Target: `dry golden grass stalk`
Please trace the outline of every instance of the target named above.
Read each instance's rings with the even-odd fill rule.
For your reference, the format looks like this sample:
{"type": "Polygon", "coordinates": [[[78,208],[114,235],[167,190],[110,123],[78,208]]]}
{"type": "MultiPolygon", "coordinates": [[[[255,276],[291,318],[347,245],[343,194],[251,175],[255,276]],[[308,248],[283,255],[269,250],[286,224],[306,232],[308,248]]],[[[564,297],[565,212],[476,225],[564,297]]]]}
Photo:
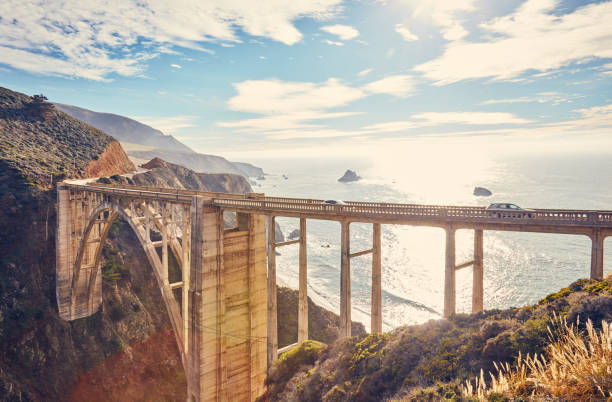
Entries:
{"type": "Polygon", "coordinates": [[[490,384],[486,384],[482,370],[479,377],[475,377],[474,384],[468,380],[462,390],[465,396],[474,397],[484,401],[492,394],[499,394],[509,397],[555,397],[572,400],[588,400],[594,398],[612,398],[612,324],[602,321],[602,329],[597,331],[589,319],[586,324],[586,334],[579,331],[578,326],[570,325],[563,318],[555,316],[552,321],[553,330],[549,326],[550,344],[546,346],[545,356],[535,354],[524,359],[519,355],[514,369],[507,363],[495,364],[497,375],[490,373],[491,379],[490,384]]]}

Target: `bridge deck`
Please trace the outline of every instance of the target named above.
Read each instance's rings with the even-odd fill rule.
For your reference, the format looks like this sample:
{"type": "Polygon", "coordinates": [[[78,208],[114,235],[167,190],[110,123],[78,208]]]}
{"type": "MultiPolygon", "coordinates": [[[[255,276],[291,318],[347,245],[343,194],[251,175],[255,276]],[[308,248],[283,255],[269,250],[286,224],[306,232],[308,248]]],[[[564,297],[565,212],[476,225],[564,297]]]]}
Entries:
{"type": "Polygon", "coordinates": [[[202,196],[210,198],[210,204],[226,210],[249,213],[258,213],[268,215],[355,222],[368,222],[443,227],[451,225],[459,229],[466,228],[553,233],[586,234],[597,228],[612,232],[612,211],[598,210],[538,209],[526,211],[506,212],[489,211],[485,207],[429,205],[369,202],[347,202],[343,205],[334,205],[324,204],[322,199],[314,199],[275,197],[264,197],[258,194],[248,195],[231,194],[139,186],[125,186],[98,184],[83,185],[67,184],[67,186],[76,190],[90,191],[131,197],[191,203],[193,196],[202,196]]]}

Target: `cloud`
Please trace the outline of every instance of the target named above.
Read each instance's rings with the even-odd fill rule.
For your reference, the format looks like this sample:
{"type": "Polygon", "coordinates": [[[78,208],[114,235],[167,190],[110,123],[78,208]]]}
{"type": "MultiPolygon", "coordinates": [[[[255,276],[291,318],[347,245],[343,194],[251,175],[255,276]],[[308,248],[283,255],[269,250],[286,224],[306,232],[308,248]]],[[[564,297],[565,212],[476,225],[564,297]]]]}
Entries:
{"type": "Polygon", "coordinates": [[[345,85],[335,78],[331,78],[322,83],[300,82],[285,82],[273,79],[269,80],[251,80],[233,84],[238,94],[228,101],[228,106],[230,110],[259,114],[270,115],[289,114],[308,111],[318,111],[343,106],[365,96],[362,90],[345,85]]]}
{"type": "Polygon", "coordinates": [[[554,105],[556,105],[567,102],[570,102],[577,98],[584,97],[583,95],[572,94],[568,95],[562,94],[555,92],[540,92],[533,96],[525,96],[516,98],[500,99],[491,99],[481,103],[483,105],[513,103],[551,103],[554,105]]]}
{"type": "Polygon", "coordinates": [[[417,128],[437,126],[450,124],[459,125],[501,125],[508,124],[517,125],[530,123],[531,121],[518,117],[510,113],[480,112],[428,112],[411,115],[410,120],[380,123],[364,127],[365,131],[378,133],[387,132],[395,132],[406,131],[417,128]]]}
{"type": "Polygon", "coordinates": [[[133,119],[148,125],[161,131],[166,134],[171,134],[175,133],[181,129],[195,126],[194,121],[198,118],[195,116],[184,115],[182,116],[160,117],[142,116],[130,117],[133,119]]]}
{"type": "Polygon", "coordinates": [[[559,3],[554,0],[528,0],[514,12],[480,25],[481,30],[485,32],[486,41],[478,42],[458,41],[449,43],[441,57],[416,66],[415,70],[420,72],[440,86],[467,79],[490,78],[497,80],[509,80],[514,79],[529,71],[547,72],[554,69],[558,69],[573,63],[579,63],[595,59],[612,58],[612,31],[609,24],[612,19],[612,2],[595,3],[578,8],[570,13],[562,14],[555,11],[559,3]]]}
{"type": "Polygon", "coordinates": [[[328,33],[338,36],[342,40],[348,40],[353,39],[359,36],[359,31],[353,27],[345,25],[341,25],[337,24],[338,25],[329,25],[321,27],[320,29],[328,33]]]}
{"type": "Polygon", "coordinates": [[[401,24],[396,24],[395,27],[395,31],[400,34],[405,41],[415,41],[419,39],[417,35],[413,34],[407,27],[401,24]]]}
{"type": "Polygon", "coordinates": [[[175,64],[171,64],[170,66],[177,69],[181,69],[182,67],[181,65],[175,64]]]}
{"type": "Polygon", "coordinates": [[[293,2],[282,0],[268,0],[264,2],[250,2],[215,0],[203,2],[195,0],[183,0],[179,2],[127,0],[123,1],[31,0],[3,0],[0,4],[0,63],[35,73],[84,78],[94,80],[107,80],[113,74],[129,76],[142,74],[146,61],[160,53],[174,53],[173,46],[211,52],[202,45],[208,42],[239,43],[238,30],[249,35],[266,38],[288,45],[294,44],[301,40],[302,34],[293,24],[294,20],[301,18],[325,19],[339,13],[341,0],[304,0],[293,2]]]}
{"type": "Polygon", "coordinates": [[[530,123],[530,120],[524,119],[516,116],[510,113],[500,112],[430,112],[417,114],[411,116],[415,119],[438,124],[460,124],[483,125],[516,124],[523,124],[530,123]]]}
{"type": "Polygon", "coordinates": [[[475,10],[475,5],[476,0],[423,0],[418,2],[413,12],[413,17],[424,19],[429,19],[431,23],[440,27],[444,38],[450,41],[459,40],[468,34],[459,21],[459,14],[475,10]]]}
{"type": "Polygon", "coordinates": [[[343,42],[335,41],[331,41],[327,39],[326,39],[321,42],[331,45],[339,46],[343,46],[344,45],[343,42]]]}
{"type": "Polygon", "coordinates": [[[414,81],[411,75],[392,75],[394,76],[389,76],[377,81],[372,82],[364,86],[363,89],[368,92],[373,93],[387,94],[399,97],[405,97],[411,94],[414,90],[414,81]]]}
{"type": "Polygon", "coordinates": [[[357,75],[361,77],[365,76],[374,70],[370,68],[366,69],[365,69],[359,72],[357,75]]]}

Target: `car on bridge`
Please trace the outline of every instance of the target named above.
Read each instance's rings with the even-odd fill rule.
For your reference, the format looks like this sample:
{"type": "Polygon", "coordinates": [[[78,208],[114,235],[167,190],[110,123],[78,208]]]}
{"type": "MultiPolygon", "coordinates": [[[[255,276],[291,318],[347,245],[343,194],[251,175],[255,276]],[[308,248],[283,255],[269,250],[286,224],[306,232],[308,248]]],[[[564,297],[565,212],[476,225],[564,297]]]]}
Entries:
{"type": "Polygon", "coordinates": [[[507,203],[491,203],[486,209],[489,213],[491,217],[504,218],[532,218],[534,210],[530,209],[526,209],[522,208],[515,204],[507,203]]]}
{"type": "Polygon", "coordinates": [[[322,204],[327,205],[346,205],[346,203],[344,201],[340,200],[324,200],[322,203],[322,204]]]}

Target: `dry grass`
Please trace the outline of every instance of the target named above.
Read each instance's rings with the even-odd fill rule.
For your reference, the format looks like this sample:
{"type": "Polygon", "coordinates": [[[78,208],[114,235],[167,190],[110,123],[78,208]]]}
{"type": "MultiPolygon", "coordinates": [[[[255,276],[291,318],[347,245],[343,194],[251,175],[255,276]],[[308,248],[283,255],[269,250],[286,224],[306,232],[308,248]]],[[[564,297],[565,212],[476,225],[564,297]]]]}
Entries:
{"type": "Polygon", "coordinates": [[[490,374],[491,382],[487,385],[483,371],[473,382],[468,380],[462,390],[465,396],[486,400],[495,393],[507,397],[558,398],[573,400],[607,399],[612,400],[612,324],[603,321],[601,330],[596,330],[590,320],[586,323],[586,333],[580,331],[577,326],[567,324],[565,319],[555,316],[553,320],[553,330],[549,326],[550,343],[546,348],[544,355],[536,355],[523,358],[520,353],[514,368],[507,364],[496,365],[497,375],[490,374]]]}

